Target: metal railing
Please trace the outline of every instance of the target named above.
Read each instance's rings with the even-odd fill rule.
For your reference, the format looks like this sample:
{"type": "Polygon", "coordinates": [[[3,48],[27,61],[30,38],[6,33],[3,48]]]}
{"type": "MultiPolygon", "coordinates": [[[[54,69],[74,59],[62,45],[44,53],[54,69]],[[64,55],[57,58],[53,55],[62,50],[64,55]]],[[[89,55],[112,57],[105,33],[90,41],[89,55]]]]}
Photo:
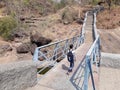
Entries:
{"type": "Polygon", "coordinates": [[[85,60],[85,66],[84,81],[84,90],[88,90],[88,87],[89,83],[88,85],[89,77],[90,75],[91,77],[91,78],[93,90],[97,90],[96,89],[94,81],[93,73],[92,68],[93,70],[92,65],[96,64],[94,65],[96,65],[96,69],[98,70],[98,65],[99,67],[101,57],[100,48],[100,38],[97,32],[96,25],[96,13],[94,13],[94,19],[93,17],[94,21],[93,28],[94,42],[89,50],[86,55],[85,60]]]}
{"type": "Polygon", "coordinates": [[[97,90],[95,88],[94,77],[93,79],[92,65],[95,64],[97,70],[98,70],[98,66],[100,58],[100,54],[99,45],[99,36],[97,36],[96,39],[90,49],[86,55],[85,60],[85,68],[84,81],[84,90],[88,90],[88,86],[89,76],[91,76],[92,83],[93,89],[93,90],[97,90]]]}
{"type": "Polygon", "coordinates": [[[93,19],[92,22],[92,27],[91,32],[93,33],[93,37],[90,37],[94,40],[92,45],[86,54],[83,60],[79,62],[81,63],[79,65],[78,67],[75,71],[75,72],[72,76],[70,80],[72,84],[73,84],[76,89],[77,90],[89,90],[89,87],[90,87],[94,88],[93,89],[93,90],[97,90],[96,89],[94,81],[93,69],[93,65],[94,66],[96,70],[97,71],[98,71],[98,67],[100,59],[101,54],[100,53],[100,38],[97,32],[96,25],[96,14],[91,11],[87,13],[89,14],[87,15],[93,15],[93,18],[91,17],[93,19]],[[89,77],[91,77],[92,86],[90,84],[90,86],[89,85],[88,81],[90,80],[89,77]]]}
{"type": "MultiPolygon", "coordinates": [[[[72,44],[73,44],[74,48],[75,49],[79,47],[82,43],[84,43],[85,30],[84,29],[86,25],[86,23],[88,12],[85,15],[85,17],[84,22],[82,27],[82,31],[79,36],[75,36],[75,37],[69,39],[63,40],[56,42],[46,45],[39,47],[36,48],[35,51],[33,58],[34,63],[35,62],[38,62],[39,64],[38,68],[39,67],[42,69],[38,70],[38,73],[40,73],[48,67],[54,66],[55,64],[64,58],[69,48],[69,45],[72,44]]],[[[88,90],[88,80],[90,75],[91,77],[93,90],[95,90],[95,85],[92,71],[92,67],[90,66],[95,65],[96,65],[96,68],[98,68],[98,66],[100,59],[101,55],[100,50],[100,38],[98,34],[97,35],[96,24],[96,13],[94,13],[93,29],[94,41],[90,49],[86,55],[85,59],[83,61],[83,67],[85,67],[83,72],[84,74],[83,86],[82,90],[88,90]]],[[[82,68],[80,71],[80,73],[82,69],[83,70],[82,68]]]]}
{"type": "Polygon", "coordinates": [[[74,50],[78,48],[83,42],[84,44],[84,40],[85,32],[84,30],[87,17],[87,13],[86,12],[84,22],[82,28],[82,30],[79,36],[75,36],[75,37],[69,39],[63,40],[56,42],[50,43],[50,44],[39,47],[36,48],[33,56],[33,61],[38,63],[37,67],[42,69],[37,70],[39,71],[37,72],[40,73],[46,69],[48,67],[54,66],[55,64],[63,59],[68,51],[70,43],[71,45],[72,43],[74,47],[73,48],[74,50]]]}

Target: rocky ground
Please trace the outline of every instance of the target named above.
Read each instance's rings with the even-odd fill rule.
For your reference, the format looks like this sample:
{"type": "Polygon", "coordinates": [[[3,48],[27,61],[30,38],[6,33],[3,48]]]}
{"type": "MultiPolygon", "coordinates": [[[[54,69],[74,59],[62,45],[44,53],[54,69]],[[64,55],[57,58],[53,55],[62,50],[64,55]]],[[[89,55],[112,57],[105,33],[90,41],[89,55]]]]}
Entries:
{"type": "Polygon", "coordinates": [[[119,28],[108,30],[103,29],[99,29],[98,32],[100,33],[101,43],[101,48],[102,52],[113,53],[120,54],[120,26],[119,28]]]}
{"type": "Polygon", "coordinates": [[[113,6],[109,12],[108,8],[105,9],[105,10],[98,14],[97,19],[97,24],[98,32],[100,33],[101,41],[101,46],[102,52],[112,53],[116,53],[120,54],[120,12],[119,14],[120,10],[120,6],[113,6]]]}
{"type": "MultiPolygon", "coordinates": [[[[24,38],[18,39],[20,38],[15,38],[15,40],[11,42],[7,42],[0,38],[0,63],[5,63],[17,61],[24,60],[32,60],[32,57],[31,52],[27,51],[24,51],[29,53],[22,53],[18,54],[16,48],[25,43],[31,42],[30,35],[31,30],[34,34],[34,36],[36,32],[37,34],[37,39],[34,39],[33,37],[33,42],[36,41],[41,40],[39,39],[42,35],[42,37],[48,38],[52,40],[52,42],[64,39],[73,37],[74,36],[79,35],[81,30],[82,24],[78,23],[76,19],[76,21],[69,19],[69,17],[61,20],[62,14],[62,12],[65,10],[63,9],[58,12],[54,14],[52,14],[42,17],[35,17],[27,20],[22,23],[27,22],[28,22],[29,29],[27,33],[28,36],[24,38]]],[[[117,9],[113,9],[111,10],[115,13],[110,13],[110,15],[109,14],[103,15],[109,11],[106,10],[104,11],[99,14],[97,18],[97,28],[101,28],[97,30],[100,34],[101,40],[101,47],[103,52],[114,53],[120,53],[120,34],[119,14],[120,16],[119,11],[120,9],[118,9],[119,7],[117,9]],[[111,19],[111,17],[115,19],[113,23],[113,19],[111,19]],[[110,19],[107,17],[106,16],[110,16],[110,17],[110,19]],[[114,28],[114,29],[112,28],[113,26],[114,28]],[[101,20],[103,21],[100,21],[101,20]],[[105,28],[107,29],[104,29],[105,28]]],[[[89,8],[90,7],[85,8],[80,8],[80,13],[81,11],[82,12],[89,8]]],[[[74,7],[73,9],[77,11],[79,10],[79,8],[74,7]]],[[[82,21],[83,14],[81,13],[81,19],[82,21]]],[[[69,12],[68,15],[72,14],[73,13],[69,12]]],[[[21,48],[23,49],[21,50],[29,50],[27,49],[21,48]]],[[[35,48],[37,46],[32,45],[35,48]]],[[[30,43],[29,46],[31,46],[31,45],[30,43]]],[[[38,43],[41,44],[41,42],[38,43]]],[[[32,51],[34,50],[33,48],[32,51]]]]}
{"type": "MultiPolygon", "coordinates": [[[[54,14],[51,14],[47,16],[43,17],[26,19],[23,23],[27,22],[29,29],[26,33],[26,31],[14,33],[14,36],[18,36],[14,38],[14,41],[7,42],[5,41],[1,38],[0,41],[0,48],[1,52],[0,57],[0,63],[7,63],[16,61],[27,60],[32,60],[32,57],[31,52],[34,53],[34,50],[36,46],[39,46],[50,43],[52,40],[52,42],[65,39],[70,38],[72,37],[80,34],[82,25],[82,21],[81,24],[75,20],[71,19],[71,18],[73,15],[73,13],[69,11],[65,18],[65,22],[64,19],[61,19],[62,15],[62,14],[64,11],[64,9],[62,9],[62,10],[54,14]],[[7,48],[12,48],[12,50],[7,50],[7,48]],[[70,19],[69,17],[67,16],[70,16],[70,19]],[[7,47],[4,47],[5,46],[7,47]]],[[[68,9],[72,9],[70,8],[72,7],[68,7],[68,9]]],[[[82,9],[81,7],[81,11],[82,13],[82,9]]],[[[73,9],[75,9],[75,8],[71,8],[73,9]]],[[[82,14],[81,15],[82,17],[82,14]]]]}

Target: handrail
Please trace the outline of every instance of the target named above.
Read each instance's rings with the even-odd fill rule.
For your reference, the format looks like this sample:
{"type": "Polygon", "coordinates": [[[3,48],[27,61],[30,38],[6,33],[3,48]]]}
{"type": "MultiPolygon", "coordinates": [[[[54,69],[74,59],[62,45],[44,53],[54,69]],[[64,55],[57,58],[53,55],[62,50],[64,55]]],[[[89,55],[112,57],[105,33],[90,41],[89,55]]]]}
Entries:
{"type": "Polygon", "coordinates": [[[56,44],[61,43],[65,41],[67,41],[74,38],[79,37],[81,38],[79,39],[83,39],[82,41],[84,42],[84,37],[85,31],[86,30],[84,30],[87,18],[88,11],[87,13],[86,11],[84,22],[82,28],[82,30],[79,36],[75,36],[71,38],[63,40],[62,40],[55,42],[42,46],[36,48],[33,56],[33,61],[36,61],[34,62],[38,61],[38,53],[39,49],[51,46],[56,44]]]}
{"type": "Polygon", "coordinates": [[[84,82],[84,90],[88,90],[88,80],[89,74],[90,74],[92,82],[93,88],[93,90],[95,90],[94,77],[93,79],[92,67],[91,67],[94,61],[96,65],[96,69],[98,67],[99,59],[100,59],[99,50],[99,36],[98,34],[96,39],[87,53],[85,59],[85,69],[84,82]]]}
{"type": "Polygon", "coordinates": [[[39,57],[38,53],[40,53],[38,51],[43,48],[44,48],[54,45],[64,42],[65,42],[72,39],[77,37],[81,37],[81,40],[83,38],[81,34],[80,35],[75,37],[63,40],[55,42],[42,46],[36,48],[33,56],[33,61],[36,61],[34,62],[38,61],[38,55],[39,57]]]}
{"type": "Polygon", "coordinates": [[[86,23],[88,12],[86,12],[84,22],[82,28],[82,35],[86,34],[85,33],[85,29],[84,31],[86,24],[86,23]]]}
{"type": "Polygon", "coordinates": [[[100,50],[100,38],[97,32],[96,23],[96,13],[92,13],[94,14],[93,17],[94,15],[93,20],[94,18],[93,25],[93,33],[94,41],[91,47],[87,53],[85,59],[85,67],[84,82],[84,90],[88,90],[88,79],[90,75],[91,77],[93,90],[96,90],[95,83],[94,84],[94,79],[92,70],[92,66],[94,63],[92,62],[95,62],[96,66],[97,69],[98,67],[99,62],[100,64],[100,59],[101,55],[100,50]]]}
{"type": "Polygon", "coordinates": [[[63,59],[65,56],[69,48],[68,48],[70,44],[73,44],[74,47],[72,48],[74,49],[78,48],[80,45],[84,43],[85,29],[85,28],[87,17],[88,11],[85,15],[84,24],[83,22],[82,30],[80,34],[80,35],[72,37],[72,38],[67,39],[55,42],[39,47],[36,48],[33,56],[33,61],[38,63],[38,66],[36,67],[41,68],[38,72],[39,73],[41,73],[44,69],[45,71],[45,68],[53,66],[59,61],[63,59]]]}

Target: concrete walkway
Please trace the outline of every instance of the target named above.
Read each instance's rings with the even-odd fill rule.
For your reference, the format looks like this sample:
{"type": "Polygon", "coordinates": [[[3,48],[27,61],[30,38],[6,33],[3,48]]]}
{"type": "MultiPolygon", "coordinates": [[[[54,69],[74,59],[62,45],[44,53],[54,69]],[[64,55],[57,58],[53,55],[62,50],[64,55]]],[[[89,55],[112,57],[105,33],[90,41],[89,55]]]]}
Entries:
{"type": "Polygon", "coordinates": [[[57,65],[48,73],[39,81],[38,80],[38,84],[34,87],[26,89],[29,90],[76,90],[76,88],[72,83],[70,80],[74,74],[82,60],[83,60],[85,55],[89,49],[90,48],[90,44],[83,44],[75,51],[76,57],[76,59],[74,67],[73,72],[68,75],[66,74],[69,66],[69,63],[66,58],[63,60],[57,65]]]}
{"type": "Polygon", "coordinates": [[[99,90],[120,90],[120,54],[105,53],[102,53],[101,65],[100,70],[100,74],[99,77],[100,75],[99,81],[100,79],[99,84],[99,90]]]}
{"type": "Polygon", "coordinates": [[[99,90],[120,90],[120,69],[117,69],[105,67],[101,67],[100,70],[100,77],[99,86],[99,90]]]}
{"type": "Polygon", "coordinates": [[[88,17],[85,29],[85,40],[84,44],[83,44],[75,51],[76,59],[74,67],[72,73],[71,73],[68,75],[66,74],[68,70],[69,64],[68,60],[66,58],[63,60],[51,70],[39,81],[38,80],[38,84],[34,87],[26,89],[29,90],[79,90],[83,89],[84,72],[85,65],[85,61],[84,59],[86,54],[90,48],[93,42],[92,33],[92,24],[93,20],[92,15],[88,15],[88,17]]]}

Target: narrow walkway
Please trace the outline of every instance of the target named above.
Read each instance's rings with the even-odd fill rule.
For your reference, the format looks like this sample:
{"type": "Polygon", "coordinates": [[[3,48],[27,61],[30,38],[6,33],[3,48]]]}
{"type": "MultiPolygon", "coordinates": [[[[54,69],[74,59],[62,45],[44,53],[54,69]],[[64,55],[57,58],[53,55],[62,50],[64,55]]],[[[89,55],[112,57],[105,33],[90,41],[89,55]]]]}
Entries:
{"type": "Polygon", "coordinates": [[[66,58],[63,60],[57,65],[49,72],[41,79],[35,87],[27,89],[28,90],[76,90],[74,86],[73,85],[70,80],[72,76],[75,72],[75,71],[78,67],[80,63],[81,63],[84,58],[85,54],[86,54],[90,47],[90,45],[88,44],[84,44],[82,45],[75,51],[76,55],[76,60],[74,68],[72,73],[69,74],[71,75],[68,75],[66,74],[69,66],[69,63],[66,58]],[[82,54],[81,52],[82,50],[82,54]]]}
{"type": "Polygon", "coordinates": [[[66,74],[69,66],[69,63],[66,58],[63,60],[58,64],[51,70],[40,80],[36,86],[28,89],[26,90],[75,90],[82,89],[83,87],[84,71],[84,61],[83,61],[86,54],[91,46],[93,41],[92,34],[92,27],[93,19],[93,15],[88,15],[87,20],[86,26],[85,29],[85,43],[80,46],[75,52],[76,56],[76,59],[74,67],[73,72],[68,75],[66,74]]]}

